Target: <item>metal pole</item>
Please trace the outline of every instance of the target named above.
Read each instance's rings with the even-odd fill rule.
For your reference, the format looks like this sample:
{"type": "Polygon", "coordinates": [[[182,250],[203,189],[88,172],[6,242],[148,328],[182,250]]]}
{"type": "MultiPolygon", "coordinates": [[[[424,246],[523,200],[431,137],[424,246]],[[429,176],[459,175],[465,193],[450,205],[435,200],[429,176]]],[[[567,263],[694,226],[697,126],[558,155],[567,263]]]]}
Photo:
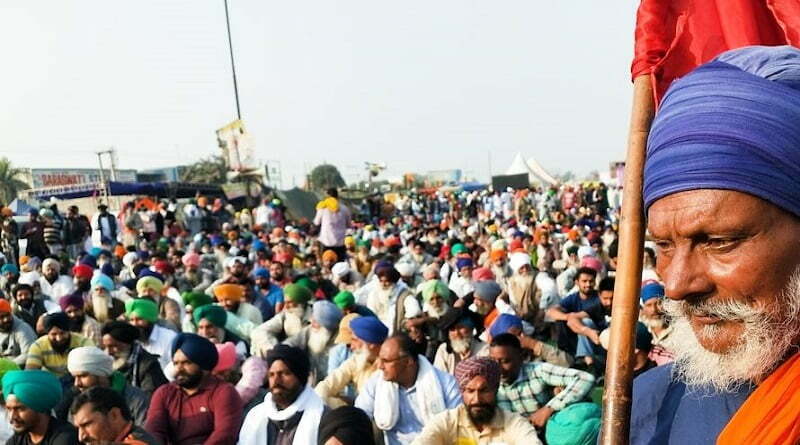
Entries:
{"type": "Polygon", "coordinates": [[[109,193],[107,189],[107,184],[105,178],[104,168],[102,158],[102,152],[97,152],[98,160],[99,164],[100,180],[101,193],[103,194],[105,203],[107,205],[109,204],[108,199],[109,193]]]}
{"type": "Polygon", "coordinates": [[[241,121],[241,116],[237,81],[232,43],[230,23],[228,5],[228,1],[224,0],[225,12],[227,29],[227,33],[229,46],[229,50],[231,62],[233,83],[235,96],[237,114],[237,118],[241,121]]]}

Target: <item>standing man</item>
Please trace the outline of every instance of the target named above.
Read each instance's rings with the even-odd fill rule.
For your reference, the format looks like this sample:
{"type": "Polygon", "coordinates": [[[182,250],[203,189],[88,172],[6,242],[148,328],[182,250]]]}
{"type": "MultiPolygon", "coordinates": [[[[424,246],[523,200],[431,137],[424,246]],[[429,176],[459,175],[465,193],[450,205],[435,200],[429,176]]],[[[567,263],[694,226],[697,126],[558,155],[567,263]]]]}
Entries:
{"type": "Polygon", "coordinates": [[[49,372],[40,370],[29,370],[25,371],[10,371],[3,376],[2,387],[6,411],[15,434],[5,444],[10,445],[79,445],[77,431],[73,426],[52,416],[50,412],[60,400],[62,391],[61,384],[56,376],[49,372]]]}
{"type": "Polygon", "coordinates": [[[338,190],[335,188],[328,188],[327,193],[328,197],[319,202],[316,207],[317,211],[314,220],[314,224],[320,227],[319,240],[323,245],[325,249],[329,249],[334,251],[340,259],[344,260],[347,256],[344,244],[344,240],[347,228],[351,226],[351,215],[350,210],[339,202],[338,197],[338,190]]]}
{"type": "Polygon", "coordinates": [[[36,209],[31,209],[29,213],[30,220],[22,226],[20,238],[27,239],[26,256],[43,258],[50,254],[44,239],[44,225],[39,216],[39,211],[36,209]]]}
{"type": "Polygon", "coordinates": [[[285,345],[276,345],[267,356],[269,391],[263,403],[253,408],[245,419],[239,434],[239,445],[262,445],[317,444],[319,425],[319,421],[326,409],[321,399],[307,384],[311,366],[306,353],[297,348],[285,345]]]}
{"type": "Polygon", "coordinates": [[[444,412],[434,417],[432,421],[426,424],[422,432],[411,445],[445,445],[466,443],[477,444],[537,445],[541,443],[534,428],[521,417],[498,407],[495,394],[499,386],[500,378],[500,366],[489,357],[473,357],[458,364],[455,373],[464,403],[456,408],[444,412]]]}
{"type": "Polygon", "coordinates": [[[241,421],[243,407],[241,399],[232,384],[217,379],[211,373],[218,360],[218,353],[216,348],[210,341],[195,334],[182,333],[176,337],[172,347],[175,378],[173,382],[158,388],[153,395],[147,418],[145,429],[164,445],[202,444],[207,445],[235,445],[241,421]]]}
{"type": "Polygon", "coordinates": [[[117,240],[118,230],[116,218],[108,212],[108,208],[106,204],[101,204],[97,207],[98,211],[94,216],[91,224],[92,232],[92,241],[95,246],[102,246],[109,249],[117,240]]]}

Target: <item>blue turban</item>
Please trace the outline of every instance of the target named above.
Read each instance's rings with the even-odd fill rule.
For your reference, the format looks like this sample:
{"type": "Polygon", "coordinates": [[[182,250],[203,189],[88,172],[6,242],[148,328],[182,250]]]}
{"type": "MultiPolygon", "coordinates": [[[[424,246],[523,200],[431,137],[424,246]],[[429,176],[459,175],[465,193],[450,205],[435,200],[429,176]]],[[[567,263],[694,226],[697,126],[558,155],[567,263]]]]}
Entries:
{"type": "Polygon", "coordinates": [[[367,343],[374,344],[382,344],[388,335],[388,328],[379,320],[375,317],[371,316],[365,317],[357,317],[350,321],[350,329],[357,338],[367,343]]]}
{"type": "Polygon", "coordinates": [[[136,277],[140,279],[146,277],[152,277],[156,278],[162,282],[162,283],[165,281],[164,276],[160,273],[149,268],[142,268],[139,272],[138,277],[136,277]]]}
{"type": "Polygon", "coordinates": [[[522,320],[515,315],[509,314],[500,314],[492,324],[490,328],[490,335],[493,337],[506,333],[512,328],[516,327],[522,330],[522,320]]]}
{"type": "Polygon", "coordinates": [[[112,279],[105,274],[101,273],[97,274],[92,278],[90,283],[92,288],[101,287],[105,289],[106,291],[110,292],[114,290],[115,286],[112,279]]]}
{"type": "Polygon", "coordinates": [[[173,356],[179,349],[183,352],[189,360],[198,365],[202,370],[211,371],[216,365],[218,361],[218,353],[216,347],[207,339],[196,334],[188,333],[181,333],[176,336],[173,342],[171,352],[173,356]]]}
{"type": "Polygon", "coordinates": [[[259,278],[270,278],[270,275],[268,270],[262,267],[256,267],[253,272],[253,276],[259,278]]]}
{"type": "Polygon", "coordinates": [[[91,257],[97,258],[101,255],[102,251],[103,250],[99,247],[93,247],[88,251],[88,255],[93,256],[91,257]]]}
{"type": "Polygon", "coordinates": [[[471,258],[458,258],[456,262],[456,267],[459,271],[463,268],[466,267],[473,267],[473,262],[471,258]]]}
{"type": "Polygon", "coordinates": [[[475,283],[474,284],[474,290],[473,294],[475,298],[494,304],[498,296],[502,293],[502,289],[499,284],[494,281],[480,281],[475,283]]]}
{"type": "Polygon", "coordinates": [[[256,239],[258,240],[254,240],[252,244],[252,248],[254,251],[258,251],[264,249],[265,249],[265,244],[263,241],[256,239]]]}
{"type": "Polygon", "coordinates": [[[8,263],[3,265],[0,269],[0,273],[4,274],[9,273],[14,275],[18,275],[19,274],[19,270],[16,265],[8,263]]]}
{"type": "Polygon", "coordinates": [[[641,289],[640,298],[641,304],[645,303],[649,300],[655,298],[660,298],[664,297],[665,293],[664,287],[658,283],[649,283],[641,289]]]}
{"type": "Polygon", "coordinates": [[[719,189],[743,192],[765,200],[800,217],[800,50],[787,46],[772,47],[752,46],[726,52],[673,83],[665,95],[653,122],[649,136],[643,188],[645,208],[649,208],[655,201],[670,194],[697,189],[719,189]]]}
{"type": "Polygon", "coordinates": [[[62,393],[62,387],[57,377],[52,373],[42,370],[27,370],[23,371],[10,371],[5,374],[2,379],[2,390],[5,397],[13,395],[22,403],[29,408],[40,413],[48,413],[58,404],[61,399],[62,393]]]}
{"type": "Polygon", "coordinates": [[[89,255],[85,255],[80,259],[79,264],[82,264],[90,267],[93,269],[97,268],[97,261],[96,257],[89,255]]]}
{"type": "Polygon", "coordinates": [[[340,309],[332,302],[325,300],[321,300],[314,303],[312,310],[312,316],[315,321],[327,329],[332,332],[336,332],[337,329],[343,315],[340,309]]]}

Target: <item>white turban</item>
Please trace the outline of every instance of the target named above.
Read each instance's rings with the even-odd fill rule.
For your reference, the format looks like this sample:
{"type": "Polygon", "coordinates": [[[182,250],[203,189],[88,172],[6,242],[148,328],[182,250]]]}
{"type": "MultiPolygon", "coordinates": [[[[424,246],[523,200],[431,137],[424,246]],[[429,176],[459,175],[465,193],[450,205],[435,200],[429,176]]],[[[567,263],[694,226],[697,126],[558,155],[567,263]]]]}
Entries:
{"type": "Polygon", "coordinates": [[[595,251],[592,247],[588,246],[580,246],[577,253],[578,259],[582,259],[587,256],[595,257],[596,253],[595,251]]]}
{"type": "Polygon", "coordinates": [[[348,274],[351,270],[349,264],[346,262],[338,262],[330,269],[333,275],[338,277],[342,277],[348,274]]]}
{"type": "Polygon", "coordinates": [[[51,267],[58,272],[60,272],[61,266],[61,265],[56,259],[50,258],[48,258],[43,261],[42,266],[42,271],[47,270],[51,267]]]}
{"type": "Polygon", "coordinates": [[[102,350],[94,346],[77,347],[71,351],[68,356],[67,365],[68,371],[73,375],[84,373],[96,376],[109,377],[113,372],[113,358],[102,350]]]}
{"type": "Polygon", "coordinates": [[[401,276],[406,277],[412,276],[415,272],[415,266],[407,262],[402,262],[395,264],[395,269],[399,272],[401,276]]]}
{"type": "Polygon", "coordinates": [[[23,272],[20,276],[18,280],[18,284],[25,284],[30,286],[34,286],[34,284],[39,282],[40,277],[41,277],[39,273],[35,271],[28,272],[23,272]]]}
{"type": "Polygon", "coordinates": [[[130,268],[133,264],[134,262],[138,260],[138,254],[135,252],[127,252],[123,257],[122,261],[123,265],[130,268]]]}
{"type": "Polygon", "coordinates": [[[525,253],[521,252],[516,252],[511,254],[509,258],[509,265],[514,273],[518,272],[521,267],[525,265],[530,265],[531,259],[529,255],[525,253]]]}

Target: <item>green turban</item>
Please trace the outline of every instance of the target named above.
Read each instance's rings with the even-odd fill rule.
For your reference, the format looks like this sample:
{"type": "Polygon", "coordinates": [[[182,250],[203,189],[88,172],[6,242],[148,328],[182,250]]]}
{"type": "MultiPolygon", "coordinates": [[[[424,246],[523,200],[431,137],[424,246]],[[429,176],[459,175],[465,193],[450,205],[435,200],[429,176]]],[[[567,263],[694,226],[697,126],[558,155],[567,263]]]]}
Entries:
{"type": "Polygon", "coordinates": [[[450,290],[442,281],[433,279],[434,280],[429,280],[423,283],[421,291],[423,300],[425,303],[429,302],[431,298],[435,295],[439,296],[445,300],[449,300],[450,296],[450,290]]]}
{"type": "Polygon", "coordinates": [[[601,419],[601,411],[599,406],[593,403],[575,403],[556,413],[549,419],[545,430],[547,443],[553,445],[592,445],[596,443],[600,428],[601,419]]]}
{"type": "Polygon", "coordinates": [[[356,244],[358,247],[362,247],[371,248],[371,244],[370,240],[364,239],[360,239],[362,240],[358,240],[356,244]]]}
{"type": "Polygon", "coordinates": [[[299,279],[294,283],[303,286],[310,290],[312,294],[318,289],[318,284],[309,278],[308,277],[304,277],[299,279]]]}
{"type": "Polygon", "coordinates": [[[224,328],[227,320],[227,313],[223,307],[211,304],[209,304],[193,309],[193,315],[195,325],[198,325],[202,319],[206,319],[218,328],[224,328]]]}
{"type": "Polygon", "coordinates": [[[29,408],[40,413],[48,413],[60,402],[62,395],[62,387],[57,377],[53,374],[49,372],[41,370],[31,370],[21,371],[18,370],[14,371],[9,371],[2,377],[2,383],[3,393],[6,398],[13,395],[22,403],[29,408]]]}
{"type": "Polygon", "coordinates": [[[301,304],[305,304],[311,299],[312,295],[311,291],[306,287],[297,283],[293,283],[285,286],[284,290],[283,290],[285,298],[286,299],[295,303],[301,304]]]}
{"type": "Polygon", "coordinates": [[[130,299],[125,303],[126,313],[129,319],[133,315],[155,324],[158,319],[158,313],[159,313],[157,304],[152,300],[144,298],[130,299]]]}
{"type": "Polygon", "coordinates": [[[146,290],[152,290],[157,293],[160,293],[164,286],[163,282],[159,279],[155,277],[151,276],[146,276],[138,279],[136,286],[137,294],[140,295],[144,294],[146,290]]]}
{"type": "Polygon", "coordinates": [[[456,256],[461,253],[467,252],[468,250],[466,246],[464,244],[460,243],[455,243],[451,248],[451,254],[452,256],[456,256]]]}
{"type": "Polygon", "coordinates": [[[355,297],[351,292],[347,291],[340,291],[335,297],[334,295],[333,301],[339,309],[343,310],[348,307],[352,306],[355,302],[355,297]]]}
{"type": "Polygon", "coordinates": [[[181,296],[183,301],[185,305],[189,305],[194,308],[198,308],[202,306],[210,304],[213,302],[212,298],[208,295],[202,292],[184,292],[181,296]]]}

